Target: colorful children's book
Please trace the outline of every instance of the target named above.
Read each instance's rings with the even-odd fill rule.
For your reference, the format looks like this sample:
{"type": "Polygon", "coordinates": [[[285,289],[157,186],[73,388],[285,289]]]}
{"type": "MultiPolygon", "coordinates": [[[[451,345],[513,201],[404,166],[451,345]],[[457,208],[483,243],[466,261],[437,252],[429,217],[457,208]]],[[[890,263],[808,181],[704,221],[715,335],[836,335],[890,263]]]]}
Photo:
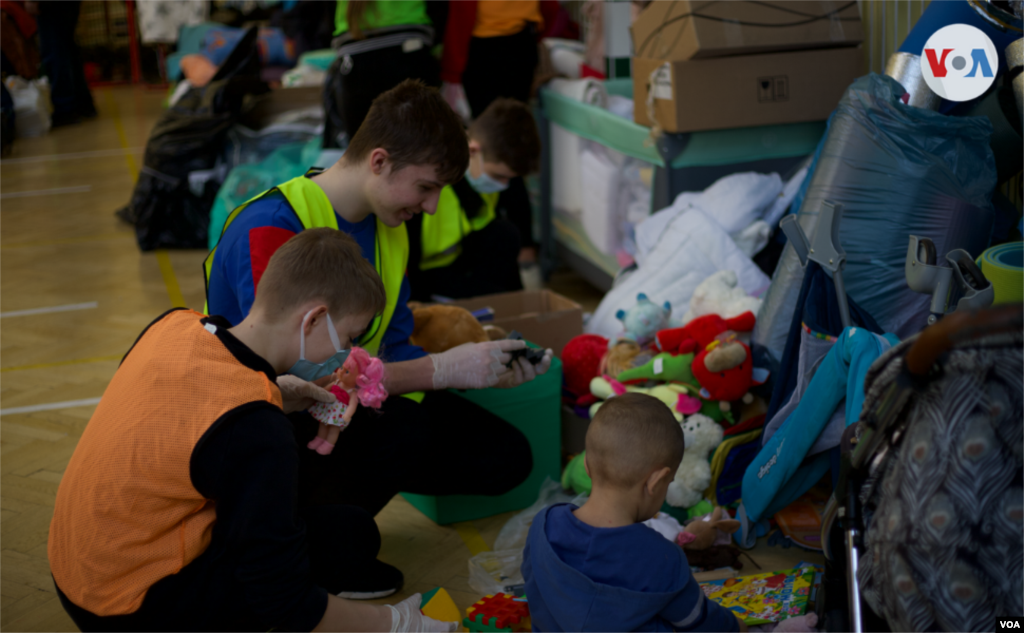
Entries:
{"type": "Polygon", "coordinates": [[[748,625],[757,625],[781,621],[788,618],[805,614],[815,581],[815,574],[823,570],[819,567],[807,564],[787,570],[699,583],[706,596],[737,614],[748,625]]]}

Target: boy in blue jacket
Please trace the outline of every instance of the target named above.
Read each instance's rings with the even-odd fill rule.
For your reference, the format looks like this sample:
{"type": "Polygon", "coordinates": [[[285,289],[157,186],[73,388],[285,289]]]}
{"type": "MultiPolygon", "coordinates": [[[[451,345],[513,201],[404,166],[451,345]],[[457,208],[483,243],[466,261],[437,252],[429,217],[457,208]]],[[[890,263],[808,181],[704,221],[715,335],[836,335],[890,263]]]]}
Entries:
{"type": "Polygon", "coordinates": [[[684,453],[683,431],[666,405],[649,395],[629,393],[607,400],[592,420],[586,438],[586,469],[593,482],[591,497],[581,508],[567,503],[552,506],[538,513],[529,531],[522,568],[534,631],[746,631],[746,626],[730,611],[707,599],[691,572],[682,549],[642,523],[657,514],[684,453]]]}

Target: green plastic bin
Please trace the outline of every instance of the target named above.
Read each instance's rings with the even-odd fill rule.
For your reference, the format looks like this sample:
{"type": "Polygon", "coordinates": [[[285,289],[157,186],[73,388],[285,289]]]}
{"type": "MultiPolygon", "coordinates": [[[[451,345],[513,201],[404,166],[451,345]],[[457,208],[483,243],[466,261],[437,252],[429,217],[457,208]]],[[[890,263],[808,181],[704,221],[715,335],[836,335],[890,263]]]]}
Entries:
{"type": "MultiPolygon", "coordinates": [[[[401,493],[412,505],[440,525],[482,518],[527,507],[536,501],[541,485],[547,476],[558,481],[561,468],[561,424],[560,415],[562,379],[562,366],[559,358],[554,358],[549,371],[531,382],[512,389],[497,389],[452,391],[458,395],[485,408],[510,423],[526,435],[533,454],[533,470],[524,482],[508,493],[497,496],[459,495],[431,496],[408,493],[401,493]]],[[[478,450],[487,452],[488,446],[480,446],[478,450]]],[[[473,477],[475,473],[465,472],[467,478],[473,477]]]]}

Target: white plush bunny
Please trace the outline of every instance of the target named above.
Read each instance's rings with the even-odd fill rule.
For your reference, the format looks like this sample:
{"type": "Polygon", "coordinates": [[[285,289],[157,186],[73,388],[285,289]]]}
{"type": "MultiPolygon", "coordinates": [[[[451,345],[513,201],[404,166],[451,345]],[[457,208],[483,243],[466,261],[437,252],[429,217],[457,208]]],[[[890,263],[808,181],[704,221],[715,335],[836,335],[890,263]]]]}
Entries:
{"type": "Polygon", "coordinates": [[[685,449],[683,458],[673,482],[669,486],[667,494],[667,502],[675,507],[688,508],[697,504],[702,499],[704,490],[711,484],[711,471],[707,455],[723,441],[723,431],[720,425],[710,418],[700,414],[689,415],[681,424],[684,434],[685,449]]]}

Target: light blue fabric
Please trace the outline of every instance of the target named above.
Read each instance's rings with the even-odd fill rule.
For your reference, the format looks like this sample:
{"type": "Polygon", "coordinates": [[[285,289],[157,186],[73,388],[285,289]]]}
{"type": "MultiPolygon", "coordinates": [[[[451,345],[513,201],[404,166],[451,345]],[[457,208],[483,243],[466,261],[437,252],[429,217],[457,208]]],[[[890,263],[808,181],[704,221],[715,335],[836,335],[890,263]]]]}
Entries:
{"type": "Polygon", "coordinates": [[[772,515],[807,491],[829,468],[828,453],[820,453],[804,465],[804,459],[842,400],[846,399],[846,426],[858,420],[864,400],[864,379],[871,364],[884,352],[900,340],[892,334],[878,336],[862,328],[846,328],[820,365],[798,406],[766,444],[747,469],[742,483],[742,498],[746,513],[752,523],[772,515]]]}
{"type": "Polygon", "coordinates": [[[182,73],[180,67],[180,61],[184,56],[201,52],[205,36],[210,29],[223,27],[223,24],[215,22],[205,22],[198,25],[190,26],[186,25],[180,28],[176,52],[167,56],[166,61],[166,70],[168,78],[171,82],[176,82],[182,78],[182,73]]]}

